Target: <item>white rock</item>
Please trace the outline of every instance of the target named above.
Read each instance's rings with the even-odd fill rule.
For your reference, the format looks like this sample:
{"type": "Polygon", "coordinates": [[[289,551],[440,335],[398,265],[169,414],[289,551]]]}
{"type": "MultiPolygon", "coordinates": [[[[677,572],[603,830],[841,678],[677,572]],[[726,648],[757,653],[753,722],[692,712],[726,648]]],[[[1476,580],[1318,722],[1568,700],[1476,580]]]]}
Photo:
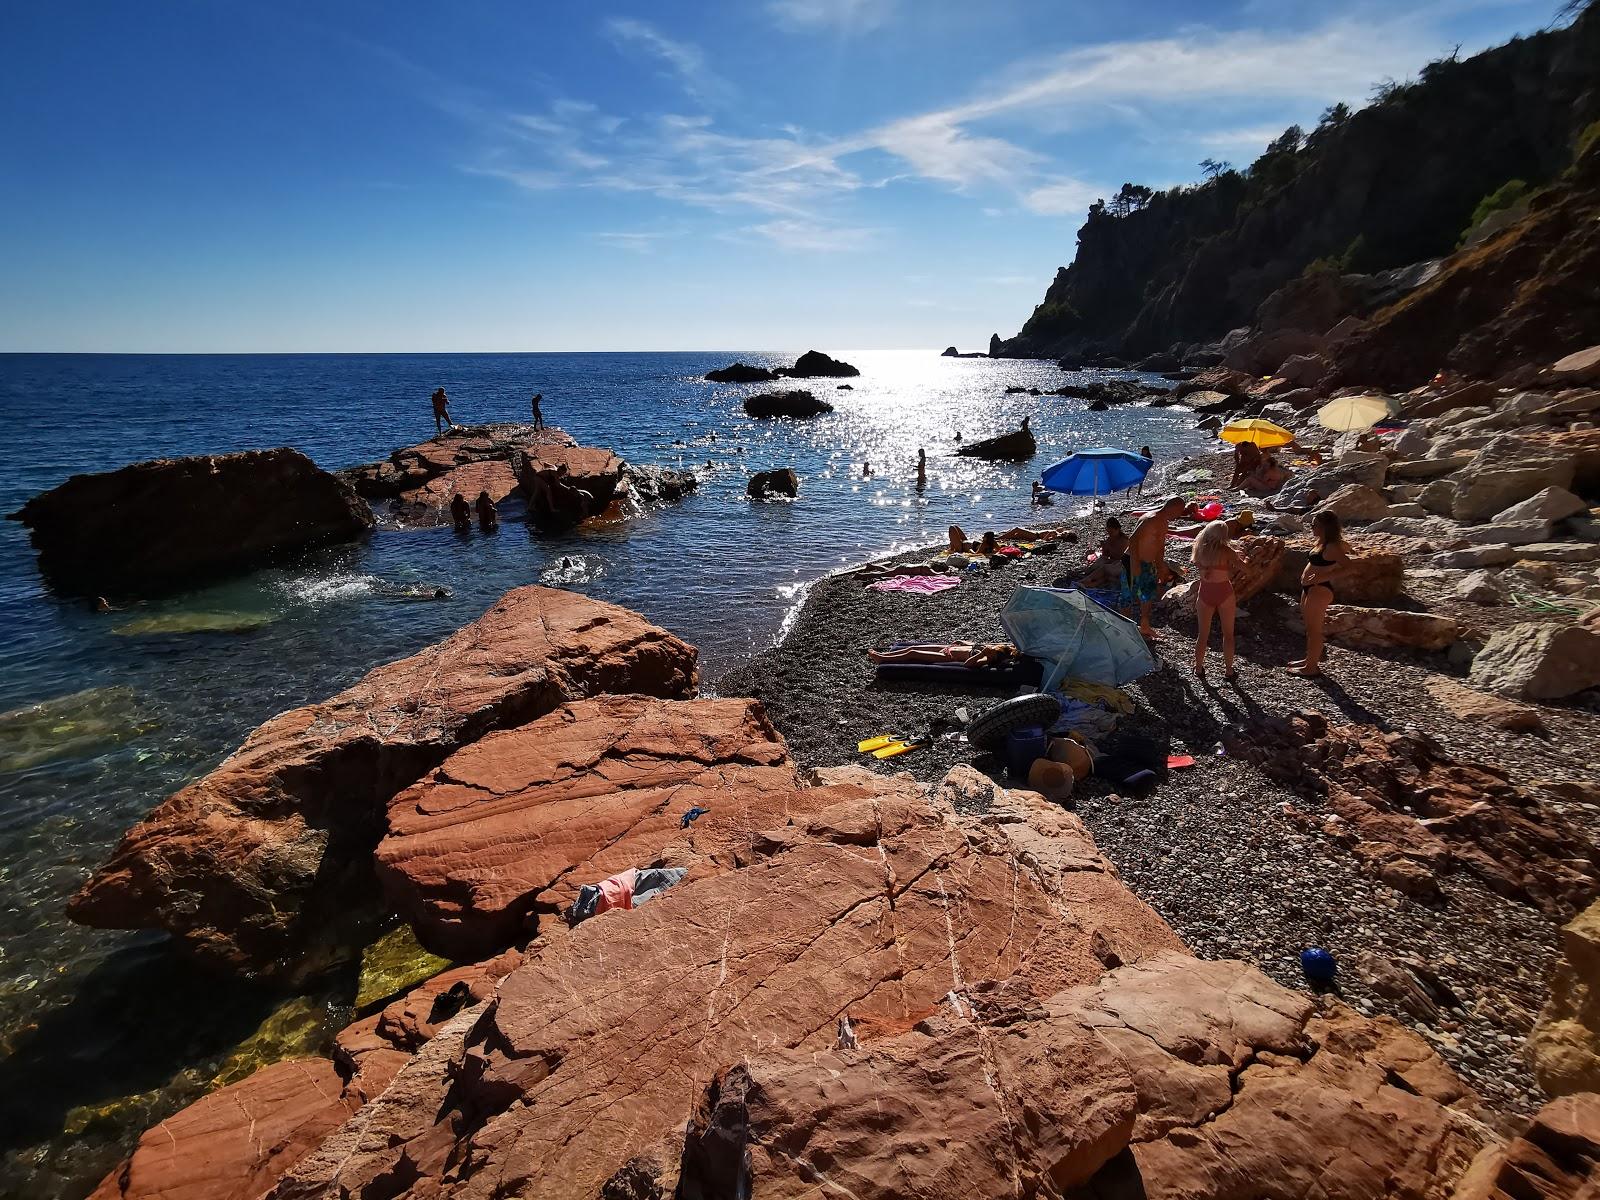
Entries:
{"type": "Polygon", "coordinates": [[[1504,523],[1498,522],[1475,526],[1459,526],[1456,540],[1458,545],[1493,545],[1500,544],[1518,546],[1545,542],[1550,539],[1553,523],[1548,520],[1524,520],[1504,523]]]}
{"type": "Polygon", "coordinates": [[[1544,447],[1517,437],[1506,436],[1496,438],[1480,451],[1472,463],[1459,473],[1453,511],[1455,519],[1470,522],[1481,522],[1546,488],[1567,488],[1573,481],[1575,465],[1571,455],[1555,453],[1544,447]]]}
{"type": "Polygon", "coordinates": [[[1496,580],[1495,573],[1482,569],[1469,572],[1457,585],[1455,591],[1457,598],[1467,602],[1483,605],[1498,605],[1503,602],[1503,593],[1496,580]]]}
{"type": "Polygon", "coordinates": [[[1344,522],[1365,522],[1388,516],[1390,506],[1381,493],[1372,488],[1359,483],[1350,483],[1340,488],[1324,501],[1320,507],[1335,512],[1344,522]]]}
{"type": "Polygon", "coordinates": [[[1588,506],[1584,501],[1565,488],[1551,487],[1544,489],[1525,500],[1502,511],[1494,518],[1496,523],[1529,520],[1555,521],[1586,511],[1588,506]]]}
{"type": "Polygon", "coordinates": [[[1465,548],[1435,554],[1431,561],[1434,566],[1450,569],[1473,569],[1507,564],[1519,558],[1519,548],[1507,545],[1492,545],[1465,548]]]}
{"type": "Polygon", "coordinates": [[[1585,563],[1600,559],[1600,545],[1584,542],[1551,542],[1524,545],[1516,548],[1516,559],[1538,562],[1561,563],[1585,563]]]}
{"type": "Polygon", "coordinates": [[[1523,623],[1495,633],[1473,661],[1470,677],[1474,685],[1506,695],[1542,700],[1560,699],[1600,684],[1600,634],[1577,624],[1523,623]]]}

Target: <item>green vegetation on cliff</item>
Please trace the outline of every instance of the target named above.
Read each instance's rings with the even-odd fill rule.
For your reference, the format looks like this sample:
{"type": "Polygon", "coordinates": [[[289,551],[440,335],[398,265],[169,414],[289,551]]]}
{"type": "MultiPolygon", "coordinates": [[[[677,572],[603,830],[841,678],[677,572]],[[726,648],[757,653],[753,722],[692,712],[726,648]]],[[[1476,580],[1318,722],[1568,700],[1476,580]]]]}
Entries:
{"type": "Polygon", "coordinates": [[[1415,81],[1379,83],[1371,104],[1358,111],[1332,104],[1310,133],[1291,126],[1244,171],[1209,159],[1202,162],[1203,183],[1157,192],[1132,184],[1089,208],[1072,265],[1059,269],[1039,306],[1001,352],[1019,357],[1110,353],[1133,358],[1181,343],[1209,341],[1250,322],[1261,300],[1311,267],[1370,273],[1446,255],[1480,217],[1518,201],[1508,180],[1531,190],[1559,177],[1600,113],[1600,8],[1590,3],[1570,26],[1520,38],[1465,60],[1452,56],[1427,65],[1415,81]]]}

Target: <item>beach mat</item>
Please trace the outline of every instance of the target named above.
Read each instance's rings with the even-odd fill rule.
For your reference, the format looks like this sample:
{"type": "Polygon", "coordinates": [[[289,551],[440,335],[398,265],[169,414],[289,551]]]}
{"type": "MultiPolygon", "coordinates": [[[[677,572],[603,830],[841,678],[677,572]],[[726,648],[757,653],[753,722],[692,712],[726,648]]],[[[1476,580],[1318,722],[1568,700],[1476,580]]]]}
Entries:
{"type": "Polygon", "coordinates": [[[882,682],[919,682],[982,687],[1009,687],[1039,684],[1043,676],[1043,667],[1036,659],[1024,658],[1002,667],[969,668],[959,663],[883,663],[875,666],[875,680],[882,682]]]}

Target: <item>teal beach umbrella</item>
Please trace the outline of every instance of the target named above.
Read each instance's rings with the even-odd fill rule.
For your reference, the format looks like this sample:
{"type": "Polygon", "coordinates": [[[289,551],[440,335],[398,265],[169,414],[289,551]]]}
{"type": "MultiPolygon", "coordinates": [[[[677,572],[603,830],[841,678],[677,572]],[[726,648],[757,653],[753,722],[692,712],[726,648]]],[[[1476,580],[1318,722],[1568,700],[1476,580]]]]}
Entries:
{"type": "Polygon", "coordinates": [[[1018,588],[999,615],[1002,625],[1020,652],[1048,664],[1041,690],[1051,690],[1067,679],[1118,687],[1156,670],[1158,663],[1135,623],[1078,590],[1026,586],[1018,588]]]}

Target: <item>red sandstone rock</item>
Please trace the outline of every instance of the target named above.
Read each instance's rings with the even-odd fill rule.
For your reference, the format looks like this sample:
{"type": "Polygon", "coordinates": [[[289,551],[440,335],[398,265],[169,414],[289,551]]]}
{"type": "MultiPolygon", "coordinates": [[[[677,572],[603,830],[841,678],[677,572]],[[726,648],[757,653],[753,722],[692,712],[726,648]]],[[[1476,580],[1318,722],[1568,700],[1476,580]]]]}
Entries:
{"type": "Polygon", "coordinates": [[[372,513],[345,481],[322,470],[296,449],[282,448],[148,461],[104,473],[75,475],[57,487],[37,496],[10,517],[28,526],[43,575],[68,590],[114,595],[152,594],[225,573],[246,569],[269,559],[317,545],[354,539],[373,528],[372,513]]]}
{"type": "Polygon", "coordinates": [[[742,699],[681,701],[609,697],[566,705],[531,725],[491,735],[460,751],[389,805],[389,832],[377,850],[380,878],[388,899],[434,951],[459,959],[474,958],[527,938],[537,917],[553,915],[570,904],[579,887],[637,865],[693,866],[704,858],[733,864],[749,857],[752,835],[805,811],[814,792],[802,794],[784,743],[755,701],[742,699]],[[685,830],[684,814],[696,807],[710,809],[685,830]]]}
{"type": "Polygon", "coordinates": [[[1525,1131],[1502,1146],[1485,1149],[1462,1180],[1453,1200],[1591,1200],[1600,1195],[1600,1095],[1582,1093],[1550,1101],[1533,1117],[1525,1131]]]}
{"type": "Polygon", "coordinates": [[[519,456],[515,464],[520,485],[527,498],[529,519],[546,528],[563,529],[604,513],[623,480],[623,462],[608,450],[585,447],[538,446],[519,456]]]}
{"type": "Polygon", "coordinates": [[[350,689],[322,703],[290,711],[264,724],[212,773],[172,796],[135,827],[69,905],[72,919],[103,928],[166,928],[203,959],[227,969],[292,978],[337,961],[362,940],[369,902],[375,899],[371,853],[383,832],[390,799],[460,747],[496,729],[524,724],[568,700],[610,690],[674,697],[692,696],[696,685],[695,650],[630,611],[570,593],[528,586],[508,593],[479,620],[412,657],[377,668],[350,689]]]}
{"type": "Polygon", "coordinates": [[[1045,1005],[1053,1020],[1082,1022],[1095,1028],[1132,1070],[1140,1106],[1130,1153],[1110,1162],[1077,1196],[1085,1200],[1143,1197],[1149,1200],[1271,1200],[1404,1198],[1434,1200],[1445,1196],[1486,1136],[1480,1125],[1460,1119],[1451,1108],[1470,1099],[1462,1086],[1423,1041],[1387,1018],[1372,1021],[1336,1004],[1327,1015],[1317,1015],[1309,997],[1280,987],[1241,962],[1199,962],[1166,955],[1117,971],[1095,987],[1068,990],[1045,1005]]]}
{"type": "Polygon", "coordinates": [[[986,979],[1010,980],[1020,995],[1039,997],[1098,978],[1110,953],[1129,963],[1181,945],[1173,933],[1117,880],[1078,820],[1030,793],[1009,793],[982,819],[960,819],[914,784],[854,770],[822,773],[818,785],[841,798],[756,840],[756,858],[735,869],[689,878],[639,910],[607,912],[532,950],[468,1030],[452,1019],[423,1048],[434,1084],[408,1065],[388,1090],[284,1182],[281,1197],[353,1194],[395,1183],[390,1195],[506,1195],[535,1186],[547,1195],[596,1195],[610,1181],[671,1189],[682,1154],[683,1129],[696,1097],[718,1069],[760,1052],[831,1047],[841,1014],[877,1035],[901,1034],[935,1010],[943,996],[986,979]]]}
{"type": "Polygon", "coordinates": [[[1492,769],[1455,762],[1422,737],[1357,725],[1331,726],[1321,714],[1305,713],[1286,721],[1259,724],[1229,743],[1230,753],[1257,763],[1266,775],[1303,795],[1317,797],[1340,823],[1337,834],[1374,872],[1399,887],[1426,893],[1426,878],[1457,869],[1471,872],[1500,894],[1530,901],[1551,914],[1569,915],[1591,899],[1600,885],[1600,855],[1566,819],[1492,769]]]}
{"type": "Polygon", "coordinates": [[[104,1178],[90,1200],[254,1200],[267,1194],[288,1168],[340,1127],[360,1103],[344,1094],[333,1064],[322,1058],[279,1062],[207,1096],[146,1132],[128,1161],[104,1178]]]}
{"type": "MultiPolygon", "coordinates": [[[[1415,551],[1416,540],[1383,534],[1357,534],[1348,536],[1355,554],[1341,566],[1341,572],[1334,585],[1337,599],[1342,602],[1365,605],[1385,604],[1395,599],[1402,592],[1404,579],[1404,556],[1415,551]]],[[[1311,538],[1302,536],[1287,541],[1271,588],[1299,596],[1301,575],[1316,544],[1311,538]]]]}

